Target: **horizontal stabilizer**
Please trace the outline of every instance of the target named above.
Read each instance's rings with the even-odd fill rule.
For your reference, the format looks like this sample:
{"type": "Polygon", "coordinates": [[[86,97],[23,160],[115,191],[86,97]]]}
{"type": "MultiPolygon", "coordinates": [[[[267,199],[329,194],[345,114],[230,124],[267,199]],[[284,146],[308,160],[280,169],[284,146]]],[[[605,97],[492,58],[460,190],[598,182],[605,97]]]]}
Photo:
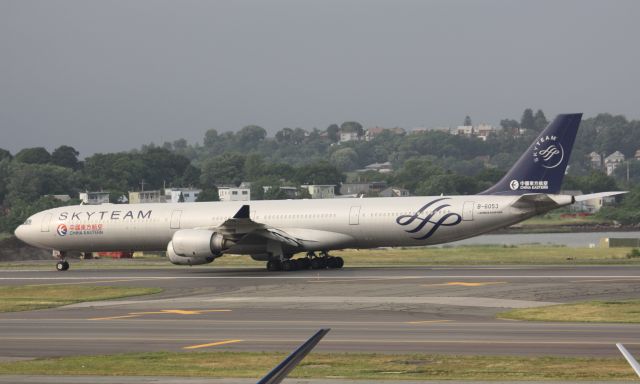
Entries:
{"type": "Polygon", "coordinates": [[[622,354],[638,376],[640,377],[640,365],[637,361],[627,350],[621,343],[617,343],[616,345],[622,354]]]}
{"type": "Polygon", "coordinates": [[[279,384],[306,356],[331,329],[321,329],[293,352],[276,367],[258,382],[257,384],[279,384]]]}
{"type": "Polygon", "coordinates": [[[543,212],[571,204],[575,201],[573,197],[569,195],[552,195],[540,193],[536,194],[522,194],[511,206],[515,208],[528,209],[534,208],[538,212],[543,212]]]}
{"type": "Polygon", "coordinates": [[[609,192],[604,192],[596,193],[581,195],[574,196],[576,202],[577,201],[585,201],[595,199],[619,195],[621,194],[628,193],[628,191],[611,191],[609,192]]]}

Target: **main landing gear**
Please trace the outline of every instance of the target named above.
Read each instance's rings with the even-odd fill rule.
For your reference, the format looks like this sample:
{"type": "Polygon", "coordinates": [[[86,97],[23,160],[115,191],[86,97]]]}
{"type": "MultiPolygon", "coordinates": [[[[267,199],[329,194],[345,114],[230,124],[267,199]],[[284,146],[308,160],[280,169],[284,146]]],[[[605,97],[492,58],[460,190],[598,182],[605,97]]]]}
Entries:
{"type": "Polygon", "coordinates": [[[303,258],[294,259],[290,258],[282,261],[276,260],[269,260],[267,263],[267,271],[288,271],[312,269],[318,270],[319,269],[337,269],[342,268],[344,264],[344,260],[340,257],[329,256],[326,252],[320,252],[319,256],[312,252],[310,252],[303,258]]]}

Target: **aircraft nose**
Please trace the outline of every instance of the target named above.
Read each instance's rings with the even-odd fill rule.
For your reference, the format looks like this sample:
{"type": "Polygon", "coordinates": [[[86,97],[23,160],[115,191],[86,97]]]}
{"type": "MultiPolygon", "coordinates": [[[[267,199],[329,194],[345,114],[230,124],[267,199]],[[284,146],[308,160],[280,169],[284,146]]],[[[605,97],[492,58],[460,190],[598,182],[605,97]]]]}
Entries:
{"type": "Polygon", "coordinates": [[[24,225],[19,225],[14,232],[14,235],[19,239],[23,241],[24,241],[25,231],[24,225]]]}

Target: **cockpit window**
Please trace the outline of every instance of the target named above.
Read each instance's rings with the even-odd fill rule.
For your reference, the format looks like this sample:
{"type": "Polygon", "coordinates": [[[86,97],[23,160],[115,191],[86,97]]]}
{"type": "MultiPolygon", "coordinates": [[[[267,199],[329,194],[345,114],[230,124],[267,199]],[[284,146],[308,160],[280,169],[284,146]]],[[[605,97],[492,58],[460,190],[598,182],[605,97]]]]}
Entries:
{"type": "Polygon", "coordinates": [[[24,225],[31,225],[31,220],[30,218],[26,220],[23,224],[24,225]]]}

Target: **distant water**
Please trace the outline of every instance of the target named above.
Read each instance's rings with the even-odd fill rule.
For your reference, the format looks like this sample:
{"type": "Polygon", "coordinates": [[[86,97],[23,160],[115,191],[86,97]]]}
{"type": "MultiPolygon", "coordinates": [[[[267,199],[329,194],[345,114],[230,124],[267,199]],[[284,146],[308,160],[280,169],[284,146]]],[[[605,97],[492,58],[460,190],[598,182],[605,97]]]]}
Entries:
{"type": "Polygon", "coordinates": [[[514,234],[495,234],[483,235],[476,237],[447,244],[449,245],[519,245],[530,244],[553,245],[562,245],[570,247],[588,247],[592,244],[598,246],[600,239],[608,237],[615,238],[640,238],[640,231],[634,231],[632,232],[592,232],[570,233],[514,234]]]}

